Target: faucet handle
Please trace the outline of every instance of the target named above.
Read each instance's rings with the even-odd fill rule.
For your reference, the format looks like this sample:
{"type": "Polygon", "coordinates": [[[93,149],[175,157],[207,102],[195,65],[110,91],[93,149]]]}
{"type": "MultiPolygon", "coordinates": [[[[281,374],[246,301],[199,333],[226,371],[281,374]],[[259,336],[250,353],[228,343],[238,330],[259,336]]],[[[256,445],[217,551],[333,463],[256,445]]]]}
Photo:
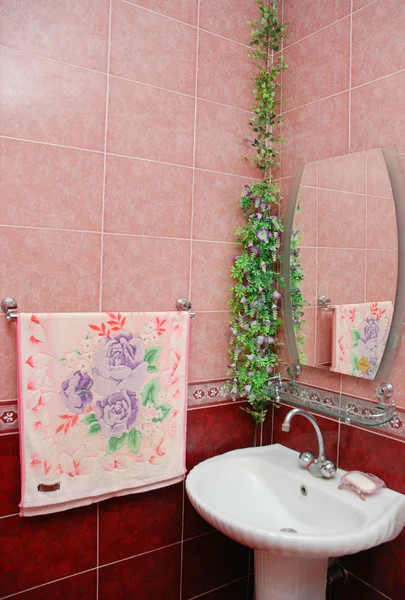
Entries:
{"type": "Polygon", "coordinates": [[[331,461],[327,459],[326,459],[322,462],[320,471],[323,478],[331,478],[335,475],[336,471],[336,467],[334,463],[331,461]]]}
{"type": "Polygon", "coordinates": [[[306,452],[302,452],[299,456],[299,461],[301,466],[306,469],[315,461],[315,456],[310,452],[308,451],[304,451],[306,452]]]}

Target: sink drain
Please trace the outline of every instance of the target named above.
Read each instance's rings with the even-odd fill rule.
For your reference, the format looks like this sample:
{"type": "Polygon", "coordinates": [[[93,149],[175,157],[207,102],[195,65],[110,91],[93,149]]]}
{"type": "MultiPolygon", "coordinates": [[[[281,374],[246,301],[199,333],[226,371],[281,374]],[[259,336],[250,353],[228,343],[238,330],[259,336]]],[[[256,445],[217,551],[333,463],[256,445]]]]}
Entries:
{"type": "Polygon", "coordinates": [[[281,528],[280,531],[294,533],[298,533],[297,530],[296,530],[292,528],[281,528]]]}

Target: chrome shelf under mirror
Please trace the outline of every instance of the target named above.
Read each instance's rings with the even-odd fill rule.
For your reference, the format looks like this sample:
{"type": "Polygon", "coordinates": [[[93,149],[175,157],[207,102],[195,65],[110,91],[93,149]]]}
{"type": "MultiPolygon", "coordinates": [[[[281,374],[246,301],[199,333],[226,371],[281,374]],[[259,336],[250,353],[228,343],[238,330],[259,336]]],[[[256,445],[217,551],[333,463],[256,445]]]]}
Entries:
{"type": "Polygon", "coordinates": [[[275,401],[280,401],[321,414],[334,417],[343,421],[348,424],[352,423],[369,427],[377,427],[388,423],[397,417],[394,400],[388,404],[374,403],[359,399],[355,399],[346,395],[319,389],[292,381],[275,381],[267,388],[268,396],[275,401]]]}

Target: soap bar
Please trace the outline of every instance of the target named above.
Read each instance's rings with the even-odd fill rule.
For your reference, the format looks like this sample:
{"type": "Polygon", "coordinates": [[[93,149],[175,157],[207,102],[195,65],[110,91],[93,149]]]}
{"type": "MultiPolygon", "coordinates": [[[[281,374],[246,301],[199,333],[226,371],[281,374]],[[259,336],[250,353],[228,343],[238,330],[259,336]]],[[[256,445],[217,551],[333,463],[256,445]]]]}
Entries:
{"type": "Polygon", "coordinates": [[[367,495],[371,495],[383,487],[386,487],[385,482],[374,475],[357,471],[351,471],[342,476],[340,484],[338,487],[339,489],[348,488],[356,492],[362,500],[365,500],[367,495]]]}
{"type": "Polygon", "coordinates": [[[351,484],[362,492],[365,493],[370,493],[376,490],[376,483],[367,476],[360,472],[349,472],[346,476],[346,482],[351,484]]]}

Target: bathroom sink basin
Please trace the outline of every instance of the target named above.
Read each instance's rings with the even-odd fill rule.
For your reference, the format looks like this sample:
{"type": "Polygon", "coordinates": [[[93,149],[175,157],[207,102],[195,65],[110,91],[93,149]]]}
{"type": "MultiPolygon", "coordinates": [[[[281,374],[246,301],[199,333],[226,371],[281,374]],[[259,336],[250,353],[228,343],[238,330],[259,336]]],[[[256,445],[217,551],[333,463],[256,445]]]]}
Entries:
{"type": "Polygon", "coordinates": [[[363,501],[351,491],[338,489],[340,478],[346,471],[338,470],[334,479],[316,479],[298,465],[298,453],[279,444],[269,446],[236,450],[207,460],[192,469],[187,478],[186,487],[189,498],[197,511],[217,529],[241,543],[256,549],[276,552],[289,555],[304,555],[308,557],[338,556],[357,552],[393,539],[401,532],[405,519],[405,496],[385,488],[363,501]],[[296,533],[285,531],[292,528],[296,533]]]}
{"type": "Polygon", "coordinates": [[[218,530],[237,541],[255,550],[256,595],[258,599],[295,597],[313,600],[325,597],[327,558],[355,553],[393,539],[399,535],[405,520],[405,496],[388,489],[383,489],[363,501],[352,491],[338,489],[340,478],[346,472],[338,469],[333,479],[318,479],[299,466],[298,453],[279,444],[269,446],[236,450],[204,461],[191,470],[186,481],[186,490],[192,504],[199,514],[218,530]],[[269,591],[269,581],[281,578],[287,573],[285,582],[273,583],[275,590],[269,591]],[[308,595],[301,591],[309,586],[308,595]],[[265,574],[272,569],[272,578],[265,574]]]}

